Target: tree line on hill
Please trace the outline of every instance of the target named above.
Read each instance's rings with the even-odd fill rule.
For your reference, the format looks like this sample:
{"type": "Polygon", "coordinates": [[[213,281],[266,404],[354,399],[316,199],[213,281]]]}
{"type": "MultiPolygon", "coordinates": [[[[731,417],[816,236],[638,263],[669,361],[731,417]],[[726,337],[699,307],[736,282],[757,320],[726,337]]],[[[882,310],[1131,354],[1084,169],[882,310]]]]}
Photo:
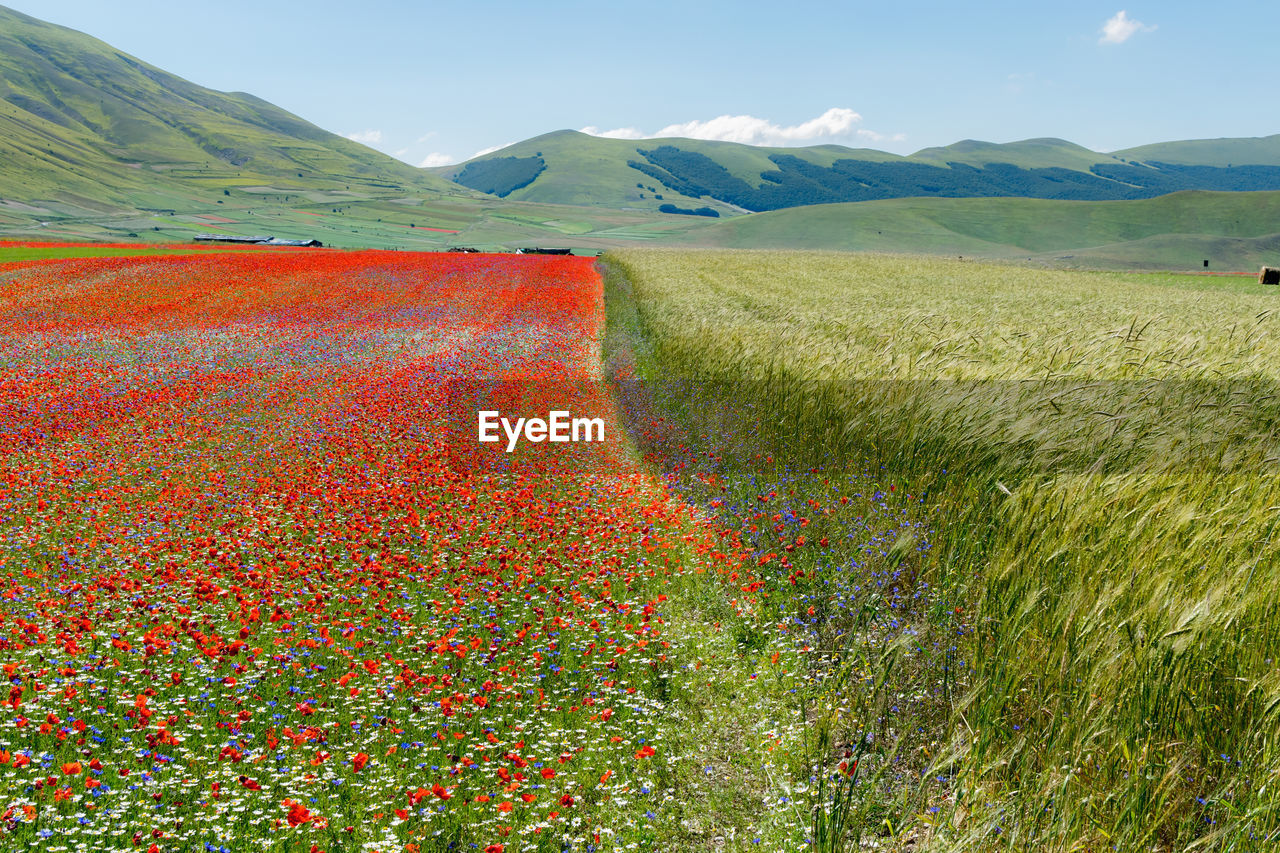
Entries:
{"type": "Polygon", "coordinates": [[[694,209],[686,208],[682,208],[670,203],[665,203],[659,206],[658,210],[663,213],[702,216],[715,218],[719,218],[719,212],[712,208],[708,207],[701,207],[694,209]]]}
{"type": "Polygon", "coordinates": [[[503,197],[532,183],[546,168],[545,160],[539,154],[532,157],[502,157],[471,161],[454,177],[454,181],[475,190],[503,197]]]}

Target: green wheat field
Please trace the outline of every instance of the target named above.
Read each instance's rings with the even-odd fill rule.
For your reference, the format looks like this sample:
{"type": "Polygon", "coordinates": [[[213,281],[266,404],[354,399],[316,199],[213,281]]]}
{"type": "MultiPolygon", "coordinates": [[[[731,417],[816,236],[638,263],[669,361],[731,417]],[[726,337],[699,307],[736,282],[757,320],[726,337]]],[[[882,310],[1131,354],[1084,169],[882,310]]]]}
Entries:
{"type": "Polygon", "coordinates": [[[1264,850],[1280,831],[1280,562],[1277,558],[1280,337],[1273,292],[1250,279],[1033,270],[1019,266],[890,255],[640,250],[606,254],[607,358],[619,386],[641,387],[679,437],[652,437],[648,449],[661,459],[713,460],[715,475],[686,476],[699,466],[671,465],[673,476],[731,516],[759,500],[767,482],[817,506],[843,476],[865,471],[918,497],[924,526],[903,532],[876,555],[881,582],[845,595],[834,557],[793,559],[800,612],[789,603],[739,626],[741,650],[768,646],[772,623],[803,612],[816,649],[803,683],[778,679],[774,701],[794,704],[806,747],[789,757],[796,801],[816,849],[1043,850],[1264,850]],[[825,773],[843,759],[860,767],[857,780],[825,773]]]}

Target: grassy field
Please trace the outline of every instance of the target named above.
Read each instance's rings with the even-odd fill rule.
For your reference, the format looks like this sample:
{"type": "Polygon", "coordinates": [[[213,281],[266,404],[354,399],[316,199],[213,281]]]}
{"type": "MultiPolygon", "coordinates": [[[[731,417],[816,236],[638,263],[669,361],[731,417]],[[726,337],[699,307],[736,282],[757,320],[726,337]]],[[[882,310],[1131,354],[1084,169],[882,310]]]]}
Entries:
{"type": "Polygon", "coordinates": [[[612,366],[626,397],[650,401],[654,414],[637,419],[638,440],[678,486],[754,544],[764,570],[776,569],[778,590],[752,621],[736,624],[744,649],[792,642],[809,654],[805,685],[777,681],[779,696],[797,696],[810,739],[789,765],[818,850],[854,849],[869,838],[884,846],[936,850],[1253,850],[1280,841],[1280,560],[1275,539],[1279,340],[1273,291],[1248,281],[1184,276],[1059,272],[921,258],[811,254],[627,251],[607,254],[612,366]],[[835,485],[864,477],[884,502],[914,494],[926,525],[901,524],[874,549],[843,545],[844,526],[822,521],[835,485]],[[645,425],[661,424],[675,435],[655,438],[645,425]],[[793,516],[814,516],[800,537],[793,516]]]}
{"type": "Polygon", "coordinates": [[[1182,192],[1152,199],[1116,202],[1084,202],[1031,199],[903,199],[795,208],[733,219],[687,235],[682,241],[692,245],[738,248],[780,248],[927,253],[1038,260],[1058,266],[1196,269],[1208,258],[1211,270],[1249,269],[1280,256],[1280,193],[1232,193],[1182,192]]]}
{"type": "Polygon", "coordinates": [[[157,211],[93,211],[72,205],[45,203],[34,211],[0,207],[0,239],[81,242],[184,242],[201,233],[319,239],[327,246],[343,248],[379,248],[430,251],[460,245],[489,250],[510,250],[521,246],[548,245],[592,249],[654,242],[663,243],[708,223],[706,218],[641,212],[439,196],[427,193],[392,198],[364,192],[299,194],[288,187],[263,186],[229,190],[216,204],[168,199],[173,206],[157,211]]]}
{"type": "Polygon", "coordinates": [[[299,192],[287,186],[230,187],[213,202],[171,197],[156,201],[166,206],[152,211],[93,211],[69,203],[0,204],[0,237],[20,240],[182,243],[203,232],[319,239],[329,246],[439,250],[456,244],[497,251],[527,245],[566,245],[589,250],[637,245],[887,251],[1025,260],[1053,267],[1202,270],[1206,258],[1211,272],[1251,270],[1280,258],[1280,193],[1179,193],[1155,199],[1117,202],[1067,202],[1027,199],[907,199],[804,207],[719,220],[630,210],[419,194],[390,197],[364,190],[299,192]]]}
{"type": "MultiPolygon", "coordinates": [[[[31,244],[0,240],[0,264],[76,258],[125,257],[203,253],[213,251],[246,251],[243,247],[229,246],[193,246],[189,244],[160,244],[149,246],[138,245],[88,244],[31,244]]],[[[273,251],[270,249],[246,249],[250,251],[273,251]]]]}

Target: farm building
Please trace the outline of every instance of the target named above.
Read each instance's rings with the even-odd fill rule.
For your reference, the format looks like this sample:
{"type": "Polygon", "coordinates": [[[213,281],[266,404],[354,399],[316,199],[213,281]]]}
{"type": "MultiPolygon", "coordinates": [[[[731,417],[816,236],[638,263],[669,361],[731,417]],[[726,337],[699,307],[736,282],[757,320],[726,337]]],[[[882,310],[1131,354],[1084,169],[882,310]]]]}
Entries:
{"type": "Polygon", "coordinates": [[[323,242],[313,239],[292,239],[276,238],[270,235],[246,236],[205,234],[198,234],[193,237],[194,242],[209,242],[218,243],[308,247],[323,247],[323,242]]]}
{"type": "Polygon", "coordinates": [[[273,238],[267,241],[265,245],[282,246],[311,247],[322,248],[324,244],[320,241],[315,239],[291,239],[273,238]]]}
{"type": "Polygon", "coordinates": [[[194,242],[210,242],[240,244],[258,244],[265,243],[273,239],[270,235],[250,236],[221,235],[207,234],[198,234],[193,237],[194,242]]]}

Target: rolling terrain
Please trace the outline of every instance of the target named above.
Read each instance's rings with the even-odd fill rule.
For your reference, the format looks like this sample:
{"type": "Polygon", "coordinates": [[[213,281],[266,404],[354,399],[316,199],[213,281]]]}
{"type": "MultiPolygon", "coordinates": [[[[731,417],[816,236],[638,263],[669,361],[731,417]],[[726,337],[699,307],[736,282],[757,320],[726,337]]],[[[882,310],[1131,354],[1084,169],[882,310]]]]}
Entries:
{"type": "Polygon", "coordinates": [[[569,130],[545,134],[457,166],[422,170],[317,127],[250,94],[219,92],[188,82],[81,33],[0,8],[0,238],[111,242],[186,242],[199,233],[315,238],[330,246],[437,250],[460,245],[498,251],[533,245],[560,245],[587,251],[642,245],[797,248],[959,254],[1083,266],[1188,268],[1209,259],[1213,270],[1247,268],[1280,254],[1280,224],[1274,192],[1280,190],[1280,137],[1173,142],[1102,154],[1057,138],[998,144],[968,140],[906,156],[846,147],[769,148],[714,141],[604,139],[569,130]]]}
{"type": "Polygon", "coordinates": [[[1203,260],[1210,260],[1210,271],[1250,269],[1280,257],[1280,192],[1235,193],[1198,191],[1177,193],[1146,200],[1091,202],[998,198],[964,199],[897,199],[869,202],[810,206],[739,217],[678,237],[679,244],[726,248],[781,248],[957,255],[1042,261],[1055,265],[1115,268],[1203,268],[1203,260]]]}
{"type": "Polygon", "coordinates": [[[904,157],[874,150],[828,145],[805,148],[761,148],[733,143],[683,139],[622,140],[600,138],[573,131],[559,131],[527,140],[457,166],[438,168],[438,174],[473,189],[514,199],[601,206],[659,209],[665,203],[684,208],[707,206],[717,211],[761,212],[808,205],[918,197],[1015,197],[1098,201],[1148,198],[1185,190],[1236,191],[1280,190],[1280,135],[1258,139],[1175,142],[1103,155],[1062,139],[1035,139],[1003,144],[967,140],[904,157]]]}
{"type": "Polygon", "coordinates": [[[1257,138],[1239,138],[1203,139],[1151,144],[1115,152],[1115,156],[1138,161],[1157,161],[1174,164],[1225,167],[1247,163],[1273,166],[1280,165],[1280,134],[1257,138]]]}
{"type": "Polygon", "coordinates": [[[331,246],[437,249],[459,242],[488,249],[572,241],[585,248],[653,239],[697,225],[639,212],[599,211],[507,203],[473,191],[317,127],[250,94],[216,92],[170,74],[86,35],[0,7],[0,210],[0,236],[24,239],[182,242],[201,232],[319,239],[331,246]]]}
{"type": "MultiPolygon", "coordinates": [[[[432,170],[441,176],[502,197],[517,200],[605,207],[623,207],[656,211],[664,202],[683,207],[709,205],[723,214],[747,212],[721,201],[688,194],[670,188],[628,164],[643,159],[638,150],[667,142],[678,142],[681,148],[715,160],[735,179],[758,181],[760,173],[774,168],[770,156],[797,155],[826,168],[851,150],[838,146],[818,146],[806,148],[769,148],[726,142],[694,140],[633,141],[601,138],[570,130],[561,130],[528,139],[466,163],[432,170]],[[483,166],[507,160],[527,162],[525,174],[542,166],[535,179],[519,187],[519,181],[494,185],[489,179],[493,170],[483,166]]],[[[865,149],[858,154],[879,163],[900,159],[895,155],[865,149]]]]}

